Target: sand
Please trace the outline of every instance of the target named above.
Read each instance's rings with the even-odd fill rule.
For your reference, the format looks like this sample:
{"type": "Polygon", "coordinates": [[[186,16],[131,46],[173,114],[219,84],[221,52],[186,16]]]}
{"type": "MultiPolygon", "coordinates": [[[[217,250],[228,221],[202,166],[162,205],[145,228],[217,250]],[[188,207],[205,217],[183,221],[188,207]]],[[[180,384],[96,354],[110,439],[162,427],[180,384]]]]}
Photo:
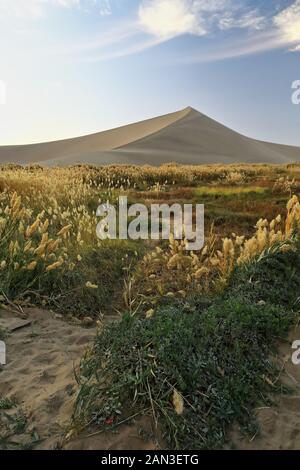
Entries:
{"type": "MultiPolygon", "coordinates": [[[[48,312],[30,308],[26,313],[31,324],[15,331],[7,338],[7,364],[0,373],[0,396],[15,396],[19,407],[23,409],[28,419],[28,430],[36,430],[42,441],[34,447],[38,449],[93,450],[155,450],[163,446],[161,438],[150,416],[138,417],[134,425],[123,424],[116,432],[97,433],[97,429],[93,428],[86,431],[66,442],[65,437],[71,418],[77,388],[73,369],[78,365],[80,358],[86,349],[91,346],[96,332],[95,328],[87,329],[67,323],[48,312]]],[[[294,394],[277,398],[277,406],[256,409],[261,429],[260,435],[244,438],[236,428],[231,435],[237,449],[277,449],[300,450],[300,366],[292,365],[291,358],[293,341],[300,338],[300,326],[291,332],[289,341],[280,344],[277,360],[282,369],[280,380],[294,388],[294,394]]],[[[0,311],[1,319],[11,320],[12,313],[0,311]]],[[[14,438],[22,440],[22,435],[14,438]]]]}
{"type": "Polygon", "coordinates": [[[112,432],[98,433],[95,428],[91,429],[87,432],[81,434],[76,438],[67,443],[64,444],[63,449],[66,450],[109,450],[120,451],[129,450],[140,450],[149,451],[160,450],[163,448],[161,443],[162,441],[161,437],[153,421],[150,416],[143,416],[136,419],[134,424],[120,426],[116,431],[112,432]]]}
{"type": "Polygon", "coordinates": [[[169,114],[156,118],[125,126],[115,129],[85,136],[64,140],[44,143],[40,144],[12,146],[0,146],[0,162],[21,163],[33,163],[58,164],[89,163],[106,161],[108,163],[113,162],[110,157],[105,160],[104,154],[110,155],[110,151],[117,149],[151,134],[158,132],[187,115],[190,110],[186,109],[181,111],[169,114]]]}
{"type": "Polygon", "coordinates": [[[22,164],[37,163],[45,165],[66,166],[76,164],[97,164],[101,165],[114,164],[160,165],[165,163],[174,162],[185,164],[242,163],[264,163],[281,164],[295,162],[300,162],[300,147],[295,147],[269,143],[251,139],[240,134],[226,127],[192,108],[188,107],[180,111],[108,131],[72,139],[32,145],[8,146],[0,147],[0,163],[17,163],[22,164]]]}
{"type": "MultiPolygon", "coordinates": [[[[95,334],[95,329],[84,329],[78,326],[74,326],[55,318],[54,314],[40,310],[27,310],[28,320],[32,321],[31,325],[12,332],[6,341],[7,357],[7,363],[0,374],[0,396],[8,397],[15,397],[18,407],[22,408],[28,418],[30,429],[35,429],[43,441],[37,448],[47,449],[56,448],[65,432],[65,428],[69,423],[72,412],[76,387],[73,369],[80,359],[85,349],[90,345],[95,334]]],[[[1,318],[8,319],[15,315],[8,312],[1,311],[1,318]]]]}
{"type": "MultiPolygon", "coordinates": [[[[55,315],[46,311],[35,309],[25,310],[30,325],[16,330],[10,334],[6,341],[7,353],[7,364],[0,373],[0,397],[15,397],[18,409],[23,410],[28,419],[28,426],[24,435],[15,435],[12,440],[23,443],[28,442],[28,437],[31,431],[35,430],[42,441],[33,448],[42,450],[61,449],[87,450],[92,449],[142,449],[149,450],[158,448],[151,418],[144,416],[138,418],[134,426],[124,425],[119,429],[118,433],[107,433],[90,437],[86,437],[87,432],[69,442],[64,439],[69,430],[77,388],[74,372],[85,350],[92,345],[96,332],[95,328],[87,329],[67,323],[61,319],[57,319],[55,315]]],[[[16,325],[21,322],[12,312],[0,311],[0,323],[16,325]]],[[[90,433],[98,430],[92,429],[90,433]]],[[[10,413],[15,413],[14,408],[10,413]]]]}
{"type": "Polygon", "coordinates": [[[242,438],[241,434],[235,430],[233,434],[233,438],[237,448],[243,450],[300,450],[300,365],[292,365],[291,356],[294,351],[291,346],[295,340],[300,340],[300,326],[291,331],[288,342],[280,343],[278,356],[276,359],[280,368],[282,369],[282,374],[277,378],[293,389],[292,395],[282,395],[276,399],[276,406],[257,408],[256,413],[257,419],[260,426],[260,432],[258,436],[253,436],[250,438],[242,438]]]}

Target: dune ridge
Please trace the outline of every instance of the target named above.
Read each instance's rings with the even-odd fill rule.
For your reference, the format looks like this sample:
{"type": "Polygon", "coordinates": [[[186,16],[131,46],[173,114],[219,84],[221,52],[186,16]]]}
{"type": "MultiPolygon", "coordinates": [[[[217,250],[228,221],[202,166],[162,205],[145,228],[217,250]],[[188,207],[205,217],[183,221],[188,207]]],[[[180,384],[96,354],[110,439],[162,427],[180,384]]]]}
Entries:
{"type": "Polygon", "coordinates": [[[143,164],[160,165],[164,163],[175,162],[184,164],[241,163],[266,163],[275,164],[300,162],[300,147],[269,143],[252,139],[234,131],[190,107],[179,111],[103,132],[75,138],[37,144],[12,146],[0,146],[0,163],[12,163],[25,164],[36,163],[44,165],[50,165],[65,166],[77,164],[97,164],[101,165],[114,164],[143,164]]]}

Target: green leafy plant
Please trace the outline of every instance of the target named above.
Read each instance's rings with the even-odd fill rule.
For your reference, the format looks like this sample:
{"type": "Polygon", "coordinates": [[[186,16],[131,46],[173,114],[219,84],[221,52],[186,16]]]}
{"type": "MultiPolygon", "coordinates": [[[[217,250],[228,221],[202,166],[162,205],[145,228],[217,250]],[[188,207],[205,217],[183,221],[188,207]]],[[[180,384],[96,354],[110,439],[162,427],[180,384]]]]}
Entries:
{"type": "Polygon", "coordinates": [[[294,251],[285,253],[275,249],[266,253],[250,263],[236,268],[224,293],[212,299],[209,307],[203,305],[201,297],[195,296],[190,300],[160,309],[153,318],[136,318],[125,314],[121,322],[109,326],[99,333],[92,354],[82,360],[80,385],[74,417],[75,422],[93,422],[105,430],[108,423],[116,425],[132,415],[141,414],[147,410],[159,422],[169,446],[181,449],[210,449],[223,447],[228,437],[228,431],[233,423],[238,422],[243,429],[254,434],[257,430],[253,409],[260,404],[269,404],[273,393],[286,391],[277,379],[279,374],[277,367],[270,359],[271,353],[275,351],[276,338],[285,336],[298,316],[297,295],[300,288],[300,251],[298,245],[294,251]]]}

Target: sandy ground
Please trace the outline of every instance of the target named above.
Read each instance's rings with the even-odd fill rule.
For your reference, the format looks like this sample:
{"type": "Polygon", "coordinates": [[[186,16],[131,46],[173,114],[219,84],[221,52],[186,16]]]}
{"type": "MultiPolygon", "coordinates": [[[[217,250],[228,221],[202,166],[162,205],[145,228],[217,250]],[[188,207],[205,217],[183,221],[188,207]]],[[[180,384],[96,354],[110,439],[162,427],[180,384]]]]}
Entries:
{"type": "MultiPolygon", "coordinates": [[[[31,309],[25,311],[31,324],[11,333],[6,340],[7,356],[7,363],[0,371],[0,397],[14,397],[16,401],[16,407],[6,413],[13,415],[18,411],[22,410],[28,420],[28,425],[23,435],[15,435],[11,438],[14,442],[27,443],[31,432],[36,432],[41,442],[34,446],[35,449],[58,449],[62,448],[75,450],[92,449],[143,449],[148,450],[157,448],[151,419],[146,416],[140,417],[134,426],[122,426],[117,433],[109,433],[87,437],[88,432],[66,444],[64,438],[70,423],[77,386],[74,375],[74,367],[78,366],[81,357],[86,349],[92,344],[96,332],[95,328],[87,329],[67,323],[46,311],[31,309]]],[[[15,314],[4,311],[0,311],[0,319],[5,323],[14,325],[21,321],[15,314]]],[[[89,433],[95,433],[93,428],[89,433]]]]}
{"type": "MultiPolygon", "coordinates": [[[[18,409],[23,409],[28,421],[25,435],[34,430],[41,441],[33,448],[40,449],[50,449],[63,448],[67,450],[133,450],[137,449],[152,450],[160,448],[158,434],[149,416],[142,416],[132,425],[124,425],[113,433],[99,433],[94,429],[86,431],[78,437],[66,443],[63,438],[70,423],[76,390],[74,370],[84,352],[92,343],[96,330],[93,328],[87,329],[67,323],[50,312],[30,309],[26,313],[31,324],[13,332],[7,339],[7,364],[0,372],[0,397],[15,397],[18,409]]],[[[234,431],[232,437],[237,449],[300,449],[300,366],[293,365],[291,361],[292,350],[291,345],[294,340],[300,339],[300,327],[292,331],[288,342],[280,344],[279,354],[277,359],[282,367],[281,380],[294,388],[295,394],[280,397],[276,406],[256,410],[261,429],[260,435],[249,438],[242,437],[238,431],[234,431]]],[[[11,313],[0,311],[0,319],[11,320],[11,313]]],[[[24,436],[14,436],[13,441],[24,442],[24,436]]],[[[16,413],[13,409],[8,413],[16,413]]]]}
{"type": "MultiPolygon", "coordinates": [[[[7,355],[7,363],[0,374],[0,396],[16,398],[17,405],[22,408],[28,418],[29,430],[34,429],[43,441],[37,448],[56,448],[71,417],[76,385],[73,369],[78,362],[84,351],[91,343],[96,331],[92,329],[86,329],[68,324],[55,318],[54,314],[39,310],[26,310],[31,325],[20,329],[10,334],[6,341],[7,355]]],[[[15,315],[8,312],[1,312],[1,317],[7,319],[15,315]]]]}
{"type": "Polygon", "coordinates": [[[217,122],[192,108],[188,107],[180,111],[118,128],[86,136],[53,142],[31,145],[9,146],[0,147],[0,163],[15,163],[26,164],[34,162],[46,165],[66,166],[76,164],[137,164],[161,165],[165,163],[174,162],[185,164],[234,163],[273,163],[277,164],[300,161],[300,148],[258,141],[242,135],[217,122]]]}
{"type": "Polygon", "coordinates": [[[64,445],[64,450],[120,450],[159,450],[162,440],[150,416],[144,416],[136,420],[134,424],[121,426],[114,432],[101,433],[97,434],[97,430],[93,429],[80,435],[77,439],[74,439],[64,445]]]}
{"type": "Polygon", "coordinates": [[[279,352],[277,360],[280,368],[282,368],[282,373],[278,379],[283,383],[294,389],[294,394],[281,396],[276,400],[278,405],[268,408],[256,409],[257,418],[260,426],[260,434],[251,438],[242,438],[238,432],[234,432],[233,439],[238,449],[251,450],[300,450],[300,365],[293,365],[291,357],[295,351],[290,347],[295,340],[300,340],[300,326],[291,331],[288,341],[279,345],[279,352]]]}

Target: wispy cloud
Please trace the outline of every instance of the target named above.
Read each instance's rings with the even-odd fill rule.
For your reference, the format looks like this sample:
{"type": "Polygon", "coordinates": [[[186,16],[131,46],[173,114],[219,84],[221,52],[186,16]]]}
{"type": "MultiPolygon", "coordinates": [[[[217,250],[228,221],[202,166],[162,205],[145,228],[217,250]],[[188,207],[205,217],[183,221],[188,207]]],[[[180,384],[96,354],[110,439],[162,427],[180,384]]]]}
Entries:
{"type": "Polygon", "coordinates": [[[69,8],[75,8],[79,9],[86,8],[97,5],[99,8],[99,13],[102,15],[106,15],[111,13],[110,2],[109,0],[0,0],[0,18],[14,17],[19,18],[24,18],[36,20],[46,15],[47,11],[52,7],[69,8]]]}
{"type": "Polygon", "coordinates": [[[187,34],[199,37],[214,33],[218,30],[242,29],[249,30],[257,30],[262,29],[265,20],[256,9],[243,8],[231,0],[141,0],[135,16],[127,19],[113,27],[108,32],[104,32],[99,36],[69,47],[69,53],[79,53],[85,51],[84,61],[97,61],[113,59],[138,53],[158,45],[173,38],[187,34]],[[91,56],[87,55],[90,50],[91,56]]]}
{"type": "Polygon", "coordinates": [[[300,52],[300,45],[298,45],[296,46],[292,47],[288,50],[291,52],[300,52]]]}
{"type": "Polygon", "coordinates": [[[201,35],[207,33],[205,26],[197,14],[194,3],[187,0],[147,0],[140,5],[139,12],[139,19],[141,27],[147,32],[155,36],[160,37],[168,38],[187,33],[201,35]]]}
{"type": "MultiPolygon", "coordinates": [[[[19,17],[28,17],[36,19],[47,14],[48,9],[56,7],[63,9],[72,8],[88,10],[96,7],[99,17],[109,16],[109,22],[99,35],[89,36],[68,44],[62,44],[59,52],[69,55],[77,60],[92,61],[108,60],[139,53],[182,35],[192,35],[198,37],[199,46],[198,50],[185,54],[184,59],[192,62],[222,59],[257,53],[282,47],[293,52],[300,52],[300,0],[290,0],[289,6],[282,7],[282,2],[274,2],[268,9],[268,16],[260,10],[260,2],[228,0],[140,0],[134,13],[131,7],[130,14],[120,17],[114,15],[114,7],[121,4],[115,0],[0,0],[0,19],[12,15],[19,17]],[[200,39],[205,36],[210,37],[212,47],[203,51],[200,39]],[[231,32],[235,32],[235,40],[230,40],[231,32]],[[222,34],[222,42],[218,40],[218,34],[222,34]]],[[[123,5],[132,0],[121,0],[123,5]]]]}
{"type": "Polygon", "coordinates": [[[99,52],[103,51],[107,52],[110,48],[115,46],[120,48],[122,44],[126,45],[131,39],[135,40],[139,31],[137,23],[134,19],[133,21],[129,20],[120,21],[112,25],[108,30],[104,31],[97,35],[85,39],[81,39],[77,41],[73,41],[72,44],[66,45],[60,49],[60,53],[67,54],[78,54],[97,51],[99,52]]]}
{"type": "Polygon", "coordinates": [[[154,35],[168,38],[184,34],[189,34],[201,36],[208,35],[213,35],[215,40],[218,30],[225,31],[242,29],[248,32],[242,35],[238,40],[223,39],[222,44],[212,40],[212,47],[185,55],[185,58],[181,56],[179,60],[185,62],[205,62],[239,57],[281,48],[294,52],[300,52],[300,0],[292,0],[289,6],[278,11],[278,5],[268,17],[261,13],[258,8],[250,9],[245,7],[245,3],[228,0],[145,0],[142,4],[139,11],[139,19],[145,30],[154,35]]]}
{"type": "Polygon", "coordinates": [[[205,63],[237,58],[249,56],[254,54],[258,54],[283,47],[282,39],[272,31],[262,31],[258,34],[245,36],[236,41],[236,39],[231,39],[225,40],[217,47],[213,44],[209,47],[202,48],[201,51],[188,54],[183,57],[178,58],[178,63],[205,63]]]}
{"type": "Polygon", "coordinates": [[[139,10],[139,20],[142,27],[152,35],[168,38],[184,34],[205,35],[216,29],[228,29],[237,28],[258,29],[262,27],[264,23],[264,19],[259,13],[257,9],[242,8],[241,4],[238,5],[231,0],[144,0],[141,4],[139,10]]]}
{"type": "Polygon", "coordinates": [[[290,44],[297,44],[294,50],[298,50],[300,46],[300,0],[296,0],[287,8],[282,11],[274,17],[274,25],[278,30],[283,42],[290,44]]]}
{"type": "Polygon", "coordinates": [[[82,58],[82,62],[88,62],[90,63],[102,61],[116,59],[140,53],[161,44],[164,40],[160,38],[154,37],[149,37],[133,43],[121,46],[112,51],[108,51],[102,50],[98,51],[93,54],[86,56],[82,58]]]}
{"type": "Polygon", "coordinates": [[[236,28],[246,29],[253,30],[259,30],[263,29],[266,25],[266,20],[264,16],[260,15],[258,10],[256,9],[241,14],[241,15],[237,17],[231,13],[225,12],[224,16],[220,17],[218,24],[221,30],[226,30],[236,28]]]}

